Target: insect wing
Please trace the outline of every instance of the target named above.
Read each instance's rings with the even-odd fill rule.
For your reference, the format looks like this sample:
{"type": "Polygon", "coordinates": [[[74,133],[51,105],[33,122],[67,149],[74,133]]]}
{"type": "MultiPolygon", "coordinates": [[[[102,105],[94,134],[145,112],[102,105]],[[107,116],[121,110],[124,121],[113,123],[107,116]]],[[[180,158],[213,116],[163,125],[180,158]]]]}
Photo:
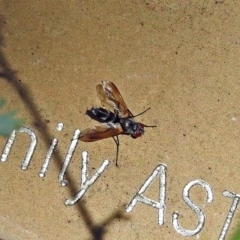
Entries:
{"type": "Polygon", "coordinates": [[[115,110],[116,106],[113,102],[111,102],[109,101],[104,91],[102,84],[98,84],[96,87],[96,90],[102,106],[108,108],[114,108],[115,110]]]}
{"type": "Polygon", "coordinates": [[[108,138],[113,137],[122,133],[123,131],[120,125],[120,124],[114,125],[117,127],[111,127],[107,125],[97,126],[91,127],[93,128],[88,128],[82,131],[80,135],[80,140],[86,142],[91,142],[100,140],[108,138]]]}
{"type": "Polygon", "coordinates": [[[124,118],[133,116],[129,109],[127,108],[126,104],[123,99],[118,89],[115,85],[114,83],[107,81],[103,81],[102,84],[98,84],[96,87],[97,93],[103,107],[113,107],[120,117],[124,118]]]}

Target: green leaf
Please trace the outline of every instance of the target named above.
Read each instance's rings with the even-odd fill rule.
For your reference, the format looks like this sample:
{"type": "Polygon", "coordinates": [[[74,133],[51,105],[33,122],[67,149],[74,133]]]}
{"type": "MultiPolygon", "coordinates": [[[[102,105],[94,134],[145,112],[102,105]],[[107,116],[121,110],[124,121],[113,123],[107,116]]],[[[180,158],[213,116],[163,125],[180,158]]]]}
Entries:
{"type": "Polygon", "coordinates": [[[20,128],[23,123],[23,121],[19,119],[15,119],[16,110],[5,114],[1,114],[0,117],[0,134],[4,136],[9,136],[12,132],[14,130],[20,128]]]}
{"type": "Polygon", "coordinates": [[[5,103],[6,102],[2,99],[0,99],[0,109],[5,103]]]}
{"type": "MultiPolygon", "coordinates": [[[[4,114],[0,114],[0,135],[6,136],[7,137],[11,134],[13,130],[15,130],[22,126],[23,122],[23,120],[15,118],[16,112],[17,111],[12,111],[4,114]]],[[[0,109],[5,103],[5,101],[1,99],[0,100],[0,109]]]]}
{"type": "Polygon", "coordinates": [[[240,240],[240,226],[235,232],[232,238],[230,239],[233,240],[240,240]]]}

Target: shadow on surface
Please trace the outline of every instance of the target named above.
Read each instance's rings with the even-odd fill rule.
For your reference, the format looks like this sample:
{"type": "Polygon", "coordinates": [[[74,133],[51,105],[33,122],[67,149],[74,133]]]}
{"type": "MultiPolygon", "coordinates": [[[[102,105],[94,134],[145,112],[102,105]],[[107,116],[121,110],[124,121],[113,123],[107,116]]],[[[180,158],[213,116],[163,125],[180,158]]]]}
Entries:
{"type": "MultiPolygon", "coordinates": [[[[17,72],[12,69],[11,65],[8,61],[2,49],[3,45],[3,39],[2,28],[6,22],[3,16],[0,16],[0,78],[10,84],[13,90],[17,93],[29,112],[34,118],[34,124],[36,127],[41,129],[40,133],[43,140],[47,148],[48,148],[51,141],[51,135],[48,127],[47,127],[45,122],[31,93],[26,84],[22,83],[18,77],[17,72]]],[[[116,219],[127,219],[127,218],[122,211],[118,210],[112,213],[107,219],[103,220],[101,224],[95,225],[91,215],[85,205],[80,200],[77,204],[77,207],[81,215],[84,220],[85,224],[92,236],[92,239],[97,240],[102,240],[106,232],[108,224],[109,225],[116,219]]],[[[71,180],[71,176],[66,171],[66,178],[72,183],[67,187],[72,197],[79,191],[76,184],[71,180]]],[[[62,166],[61,157],[58,151],[55,152],[54,162],[57,166],[60,172],[62,166]]]]}

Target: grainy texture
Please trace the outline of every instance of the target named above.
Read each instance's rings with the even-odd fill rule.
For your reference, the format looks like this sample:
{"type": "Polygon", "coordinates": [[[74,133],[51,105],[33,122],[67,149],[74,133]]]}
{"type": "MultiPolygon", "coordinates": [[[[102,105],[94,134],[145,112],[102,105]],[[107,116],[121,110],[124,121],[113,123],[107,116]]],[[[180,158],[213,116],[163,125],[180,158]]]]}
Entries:
{"type": "MultiPolygon", "coordinates": [[[[214,191],[214,202],[210,204],[205,203],[205,192],[200,187],[193,190],[191,196],[205,213],[206,217],[205,226],[199,235],[199,239],[217,239],[219,235],[232,201],[222,196],[224,190],[240,193],[239,161],[240,143],[239,137],[240,121],[239,109],[240,43],[239,17],[240,5],[235,1],[144,1],[56,1],[52,0],[32,1],[5,1],[0,4],[1,49],[0,72],[4,71],[3,61],[7,61],[18,84],[8,82],[5,77],[0,79],[0,97],[6,100],[7,104],[3,111],[18,109],[18,117],[25,119],[25,125],[34,131],[38,139],[38,144],[28,170],[23,172],[19,167],[26,152],[30,140],[23,134],[18,136],[7,162],[0,164],[1,183],[0,188],[0,219],[1,223],[0,238],[7,239],[32,239],[94,239],[104,239],[186,239],[174,230],[171,221],[172,212],[179,210],[181,225],[187,229],[194,229],[197,223],[197,217],[182,201],[182,189],[189,182],[196,179],[203,179],[211,185],[214,191]],[[86,116],[85,111],[93,106],[99,106],[95,86],[103,80],[110,80],[116,84],[129,108],[135,115],[149,107],[153,109],[136,119],[148,125],[158,125],[155,129],[148,128],[143,137],[134,140],[127,136],[120,136],[119,168],[115,167],[115,146],[112,139],[91,143],[79,143],[68,170],[71,186],[61,187],[57,181],[60,168],[75,129],[84,129],[97,123],[86,116]],[[167,177],[166,222],[161,228],[157,224],[157,211],[143,204],[138,204],[130,214],[122,215],[117,211],[124,210],[123,205],[129,203],[136,192],[160,162],[168,165],[167,177]],[[87,192],[81,201],[75,207],[65,207],[64,200],[72,197],[80,188],[80,179],[81,153],[84,149],[90,152],[90,170],[92,174],[105,158],[110,160],[110,166],[98,180],[87,192]],[[55,157],[44,179],[37,177],[53,136],[59,139],[57,151],[59,158],[55,157]],[[65,128],[59,133],[55,128],[58,122],[64,122],[65,128]],[[20,96],[15,86],[25,90],[20,96]]],[[[146,195],[156,200],[158,196],[158,185],[157,180],[148,190],[146,195]]],[[[230,230],[231,234],[239,216],[238,211],[230,230]]],[[[6,139],[0,137],[0,149],[4,148],[6,139]]]]}

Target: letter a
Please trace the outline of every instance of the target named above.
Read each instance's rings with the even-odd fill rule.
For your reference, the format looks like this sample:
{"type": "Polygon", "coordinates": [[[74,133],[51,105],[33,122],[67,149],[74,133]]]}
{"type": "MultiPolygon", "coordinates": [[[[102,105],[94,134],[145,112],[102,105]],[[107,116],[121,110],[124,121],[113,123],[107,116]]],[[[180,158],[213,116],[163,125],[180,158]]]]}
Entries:
{"type": "Polygon", "coordinates": [[[126,212],[130,212],[137,203],[137,202],[141,202],[146,204],[157,209],[158,209],[158,223],[159,225],[163,225],[165,221],[165,213],[166,205],[165,207],[166,191],[166,176],[167,166],[164,164],[159,164],[152,173],[139,190],[131,201],[126,207],[126,212]],[[153,182],[158,175],[159,175],[160,179],[159,190],[159,202],[156,201],[143,196],[143,194],[147,189],[153,182]]]}

